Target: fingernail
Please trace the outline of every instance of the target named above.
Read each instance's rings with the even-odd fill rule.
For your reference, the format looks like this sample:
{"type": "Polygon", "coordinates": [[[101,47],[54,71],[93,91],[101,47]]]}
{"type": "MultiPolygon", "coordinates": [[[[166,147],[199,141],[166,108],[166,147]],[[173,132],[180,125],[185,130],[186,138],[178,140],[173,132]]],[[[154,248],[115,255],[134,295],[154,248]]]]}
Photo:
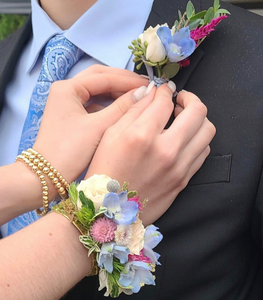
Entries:
{"type": "Polygon", "coordinates": [[[152,80],[146,89],[144,95],[145,96],[150,93],[150,92],[154,86],[155,85],[154,80],[153,82],[152,80]]]}
{"type": "Polygon", "coordinates": [[[176,86],[174,82],[173,81],[169,81],[168,84],[168,86],[174,94],[175,90],[176,92],[176,86]]]}
{"type": "Polygon", "coordinates": [[[142,74],[139,75],[144,78],[149,79],[149,76],[142,74]]]}
{"type": "Polygon", "coordinates": [[[186,92],[187,92],[187,91],[183,89],[180,91],[186,92]]]}
{"type": "Polygon", "coordinates": [[[132,96],[135,101],[136,102],[140,101],[144,96],[145,90],[146,92],[146,87],[144,86],[142,86],[136,90],[133,94],[132,96]]]}

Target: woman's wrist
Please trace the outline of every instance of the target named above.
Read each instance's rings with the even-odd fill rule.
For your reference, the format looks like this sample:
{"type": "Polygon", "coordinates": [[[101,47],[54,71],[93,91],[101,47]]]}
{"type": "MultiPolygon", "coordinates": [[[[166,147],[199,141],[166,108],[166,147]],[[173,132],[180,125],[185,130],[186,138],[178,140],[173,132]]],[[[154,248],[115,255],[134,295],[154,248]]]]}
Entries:
{"type": "Polygon", "coordinates": [[[2,240],[1,241],[1,256],[0,260],[1,266],[0,283],[1,281],[0,289],[1,299],[37,299],[59,299],[88,273],[91,268],[91,261],[87,254],[87,250],[82,246],[78,239],[79,233],[77,229],[64,217],[56,213],[49,213],[48,215],[20,231],[2,240]],[[17,247],[17,245],[24,245],[24,247],[17,247]],[[17,260],[14,264],[14,256],[17,260]]]}
{"type": "MultiPolygon", "coordinates": [[[[27,165],[20,161],[11,164],[0,168],[0,178],[1,182],[0,189],[0,198],[1,196],[0,209],[1,212],[0,217],[0,224],[3,224],[10,220],[28,211],[31,211],[38,208],[42,206],[42,200],[43,192],[41,183],[38,177],[27,165]]],[[[48,179],[47,183],[49,190],[49,199],[52,200],[56,197],[57,193],[56,189],[48,179]]]]}
{"type": "Polygon", "coordinates": [[[17,162],[0,168],[0,176],[1,180],[0,193],[1,200],[0,205],[1,214],[0,215],[0,225],[19,215],[27,211],[33,210],[40,205],[41,207],[42,197],[42,191],[41,184],[37,176],[25,165],[21,162],[17,162]]]}

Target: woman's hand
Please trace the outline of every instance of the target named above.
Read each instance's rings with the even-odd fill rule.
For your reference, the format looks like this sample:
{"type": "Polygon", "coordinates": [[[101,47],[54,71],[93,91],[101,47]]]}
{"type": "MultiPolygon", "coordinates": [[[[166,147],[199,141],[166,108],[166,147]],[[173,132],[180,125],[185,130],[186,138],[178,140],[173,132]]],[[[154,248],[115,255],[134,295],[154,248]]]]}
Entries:
{"type": "MultiPolygon", "coordinates": [[[[135,73],[123,70],[100,66],[94,66],[85,70],[72,79],[55,83],[52,86],[38,135],[34,146],[35,150],[42,154],[62,175],[69,182],[75,180],[85,169],[88,165],[105,130],[119,120],[136,101],[137,92],[132,89],[147,85],[148,81],[135,73]],[[113,96],[121,96],[105,109],[101,110],[102,107],[94,104],[86,107],[86,105],[92,96],[107,93],[113,96]]],[[[38,208],[42,206],[42,186],[38,177],[35,173],[22,162],[18,162],[0,168],[0,196],[2,200],[0,204],[0,225],[28,211],[38,208]]],[[[49,199],[51,200],[55,198],[57,191],[48,179],[49,199]]]]}
{"type": "Polygon", "coordinates": [[[172,100],[172,90],[166,85],[162,85],[159,89],[154,88],[151,93],[139,102],[131,107],[123,117],[106,131],[94,156],[86,177],[96,174],[106,174],[122,183],[125,181],[129,183],[129,189],[137,189],[141,200],[148,197],[147,213],[140,215],[146,225],[151,223],[161,216],[173,202],[180,191],[184,189],[190,179],[202,165],[210,150],[209,144],[215,134],[215,126],[206,118],[207,110],[203,103],[194,94],[186,92],[180,92],[177,98],[178,105],[175,109],[175,119],[170,128],[163,130],[174,108],[172,100]]]}
{"type": "MultiPolygon", "coordinates": [[[[134,97],[132,97],[135,88],[148,84],[147,80],[141,76],[129,71],[101,66],[93,66],[80,73],[74,78],[69,80],[56,82],[52,85],[39,131],[34,147],[41,154],[58,170],[68,182],[74,181],[85,169],[88,165],[106,129],[118,121],[135,102],[134,97]],[[95,105],[85,108],[90,98],[96,95],[103,94],[107,93],[112,96],[117,95],[121,96],[105,109],[98,111],[99,107],[95,105]],[[91,110],[93,113],[86,112],[91,110]]],[[[54,188],[50,185],[51,193],[56,193],[54,188]]]]}

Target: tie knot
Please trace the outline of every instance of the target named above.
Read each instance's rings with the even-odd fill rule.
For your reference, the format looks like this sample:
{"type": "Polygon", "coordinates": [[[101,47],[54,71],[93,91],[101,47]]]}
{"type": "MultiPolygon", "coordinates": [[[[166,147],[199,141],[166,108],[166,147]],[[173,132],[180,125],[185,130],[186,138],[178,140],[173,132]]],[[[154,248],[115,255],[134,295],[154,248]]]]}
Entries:
{"type": "Polygon", "coordinates": [[[66,75],[75,63],[80,59],[84,52],[73,44],[62,35],[56,35],[50,39],[46,45],[43,59],[41,73],[40,71],[39,81],[44,81],[53,82],[59,80],[65,79],[66,75]]]}

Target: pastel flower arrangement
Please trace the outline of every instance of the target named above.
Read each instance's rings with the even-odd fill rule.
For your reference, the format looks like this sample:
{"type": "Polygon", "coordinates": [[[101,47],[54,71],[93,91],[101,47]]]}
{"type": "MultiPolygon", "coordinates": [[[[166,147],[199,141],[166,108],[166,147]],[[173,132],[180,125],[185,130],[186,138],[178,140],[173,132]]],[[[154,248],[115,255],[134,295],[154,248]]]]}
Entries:
{"type": "Polygon", "coordinates": [[[186,10],[183,14],[178,10],[178,20],[175,21],[173,26],[170,29],[167,23],[153,27],[150,27],[141,34],[137,40],[132,41],[132,45],[129,46],[134,56],[134,61],[138,65],[135,67],[139,70],[144,63],[151,81],[154,80],[157,86],[167,81],[175,76],[181,68],[189,65],[190,61],[189,57],[195,50],[223,19],[227,18],[228,11],[220,8],[219,0],[214,0],[213,6],[206,10],[196,13],[193,3],[190,1],[187,3],[186,10]]]}
{"type": "Polygon", "coordinates": [[[81,243],[89,250],[87,255],[93,255],[99,268],[99,290],[106,288],[105,296],[117,297],[123,292],[128,295],[139,292],[141,287],[145,285],[155,285],[154,277],[152,273],[155,269],[155,266],[160,264],[158,261],[160,255],[152,250],[162,239],[162,235],[154,225],[150,225],[145,228],[142,223],[139,217],[143,207],[146,205],[147,199],[141,202],[138,195],[137,191],[129,191],[126,182],[121,187],[118,182],[105,175],[94,175],[78,184],[72,183],[69,189],[70,198],[53,207],[54,210],[69,216],[73,224],[82,229],[83,234],[79,238],[81,243]]]}

